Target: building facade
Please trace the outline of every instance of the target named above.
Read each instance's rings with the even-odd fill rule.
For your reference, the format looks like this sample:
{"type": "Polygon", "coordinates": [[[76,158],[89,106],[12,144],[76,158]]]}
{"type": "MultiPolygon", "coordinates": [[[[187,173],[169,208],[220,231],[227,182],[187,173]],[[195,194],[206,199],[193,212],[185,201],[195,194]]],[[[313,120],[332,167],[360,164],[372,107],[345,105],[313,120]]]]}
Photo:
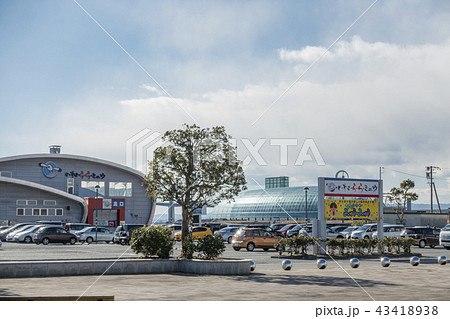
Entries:
{"type": "Polygon", "coordinates": [[[318,190],[317,186],[309,186],[307,196],[303,187],[283,187],[243,191],[236,197],[234,202],[222,202],[213,208],[209,215],[212,219],[237,220],[258,220],[262,221],[267,220],[301,220],[317,218],[318,214],[317,200],[318,196],[318,190]]]}
{"type": "Polygon", "coordinates": [[[138,171],[123,165],[99,159],[76,155],[61,154],[57,151],[51,149],[51,154],[40,154],[24,155],[0,158],[0,223],[7,224],[22,222],[33,222],[39,220],[55,220],[69,222],[87,222],[92,224],[97,220],[99,225],[114,227],[121,223],[150,224],[153,217],[155,206],[146,194],[144,183],[144,174],[138,171]]]}

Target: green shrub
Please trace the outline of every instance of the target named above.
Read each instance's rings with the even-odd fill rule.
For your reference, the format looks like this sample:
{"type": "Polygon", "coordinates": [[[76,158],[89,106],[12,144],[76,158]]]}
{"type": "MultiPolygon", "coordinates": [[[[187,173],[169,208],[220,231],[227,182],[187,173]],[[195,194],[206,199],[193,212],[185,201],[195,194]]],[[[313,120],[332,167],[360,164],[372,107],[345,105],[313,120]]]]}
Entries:
{"type": "Polygon", "coordinates": [[[183,250],[182,251],[182,257],[186,258],[187,259],[192,259],[193,257],[193,255],[196,249],[196,247],[191,236],[188,236],[182,243],[183,250]]]}
{"type": "MultiPolygon", "coordinates": [[[[281,254],[286,250],[288,238],[281,238],[275,245],[276,250],[278,251],[279,255],[283,255],[281,254]]],[[[291,254],[292,256],[292,253],[291,254]]]]}
{"type": "Polygon", "coordinates": [[[160,258],[169,258],[172,252],[173,252],[174,240],[171,235],[171,231],[167,228],[162,226],[151,226],[149,227],[142,227],[133,231],[131,238],[131,248],[135,253],[145,255],[143,256],[147,258],[151,256],[157,256],[160,258]]]}
{"type": "Polygon", "coordinates": [[[209,235],[199,240],[196,246],[196,251],[200,253],[200,255],[206,258],[207,259],[212,259],[217,257],[221,255],[225,250],[225,245],[222,238],[219,236],[215,235],[213,236],[209,235]]]}

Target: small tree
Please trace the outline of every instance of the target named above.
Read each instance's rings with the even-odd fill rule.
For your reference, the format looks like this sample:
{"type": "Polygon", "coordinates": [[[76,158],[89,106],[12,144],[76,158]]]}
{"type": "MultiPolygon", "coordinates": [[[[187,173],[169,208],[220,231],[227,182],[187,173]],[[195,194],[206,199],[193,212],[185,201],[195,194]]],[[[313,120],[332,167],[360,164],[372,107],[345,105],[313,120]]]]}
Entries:
{"type": "Polygon", "coordinates": [[[204,256],[207,259],[213,259],[221,255],[225,250],[225,245],[222,238],[220,236],[214,235],[213,236],[209,235],[199,240],[196,246],[196,250],[199,252],[200,256],[204,256]]]}
{"type": "Polygon", "coordinates": [[[416,201],[418,198],[418,194],[410,191],[412,189],[416,186],[413,180],[407,179],[400,183],[400,188],[395,187],[391,188],[391,189],[387,196],[387,201],[393,204],[395,204],[394,208],[394,212],[395,212],[400,223],[403,224],[404,220],[404,214],[406,209],[406,205],[408,201],[416,201]]]}
{"type": "Polygon", "coordinates": [[[157,256],[161,258],[169,258],[173,250],[174,242],[171,231],[167,228],[162,226],[152,226],[148,227],[142,227],[133,231],[131,238],[131,248],[135,253],[139,254],[143,254],[146,258],[152,256],[157,256]]]}
{"type": "Polygon", "coordinates": [[[223,125],[211,128],[201,128],[196,125],[189,125],[185,124],[183,129],[168,131],[162,137],[163,142],[168,142],[167,146],[158,147],[154,152],[153,160],[148,163],[149,171],[146,177],[147,195],[155,199],[165,201],[172,201],[178,203],[182,209],[182,255],[186,258],[192,258],[190,239],[191,235],[189,229],[193,211],[207,205],[215,205],[224,200],[232,200],[240,191],[245,189],[246,182],[242,167],[237,159],[236,148],[230,141],[231,136],[227,134],[223,125]]]}

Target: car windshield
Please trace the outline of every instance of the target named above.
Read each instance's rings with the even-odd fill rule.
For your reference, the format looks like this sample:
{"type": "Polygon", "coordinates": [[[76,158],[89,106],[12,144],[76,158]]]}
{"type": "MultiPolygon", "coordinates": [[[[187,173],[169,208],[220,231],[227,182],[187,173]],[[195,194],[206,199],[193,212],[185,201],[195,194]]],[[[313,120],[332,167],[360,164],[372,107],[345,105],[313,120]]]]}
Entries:
{"type": "Polygon", "coordinates": [[[361,230],[366,230],[372,225],[367,224],[362,226],[361,226],[357,229],[358,231],[361,230]]]}
{"type": "Polygon", "coordinates": [[[287,225],[283,227],[282,226],[281,230],[287,230],[291,228],[291,225],[287,225]]]}
{"type": "Polygon", "coordinates": [[[302,228],[302,226],[301,225],[297,225],[295,226],[290,230],[298,230],[302,228]]]}
{"type": "Polygon", "coordinates": [[[236,235],[240,236],[244,234],[245,232],[245,230],[243,229],[239,229],[236,233],[236,235]]]}
{"type": "Polygon", "coordinates": [[[450,224],[449,224],[445,226],[442,230],[443,231],[450,231],[450,224]]]}

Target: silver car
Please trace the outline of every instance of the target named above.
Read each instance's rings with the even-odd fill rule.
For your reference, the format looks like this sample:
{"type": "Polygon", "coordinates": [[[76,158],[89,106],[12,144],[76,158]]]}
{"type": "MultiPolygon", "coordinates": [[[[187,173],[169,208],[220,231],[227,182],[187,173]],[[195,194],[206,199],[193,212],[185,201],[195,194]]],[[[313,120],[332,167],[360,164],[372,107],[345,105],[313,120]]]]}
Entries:
{"type": "Polygon", "coordinates": [[[231,244],[232,238],[240,228],[241,227],[226,227],[224,228],[223,228],[214,232],[215,235],[219,235],[225,241],[226,241],[231,244]]]}
{"type": "Polygon", "coordinates": [[[15,242],[19,242],[32,243],[32,240],[33,234],[37,232],[40,228],[45,227],[46,226],[40,225],[34,225],[32,227],[22,231],[15,232],[13,239],[15,242]]]}
{"type": "Polygon", "coordinates": [[[82,243],[86,242],[86,243],[90,244],[96,240],[97,238],[97,242],[102,241],[104,241],[108,243],[113,241],[114,236],[114,232],[108,229],[109,228],[100,227],[96,227],[98,228],[91,226],[93,227],[87,227],[79,231],[75,232],[75,236],[76,235],[78,240],[82,243]]]}
{"type": "Polygon", "coordinates": [[[23,231],[25,231],[33,227],[35,225],[22,225],[24,226],[19,227],[15,230],[11,232],[6,236],[6,240],[7,242],[11,242],[14,241],[14,236],[19,233],[23,231]]]}

